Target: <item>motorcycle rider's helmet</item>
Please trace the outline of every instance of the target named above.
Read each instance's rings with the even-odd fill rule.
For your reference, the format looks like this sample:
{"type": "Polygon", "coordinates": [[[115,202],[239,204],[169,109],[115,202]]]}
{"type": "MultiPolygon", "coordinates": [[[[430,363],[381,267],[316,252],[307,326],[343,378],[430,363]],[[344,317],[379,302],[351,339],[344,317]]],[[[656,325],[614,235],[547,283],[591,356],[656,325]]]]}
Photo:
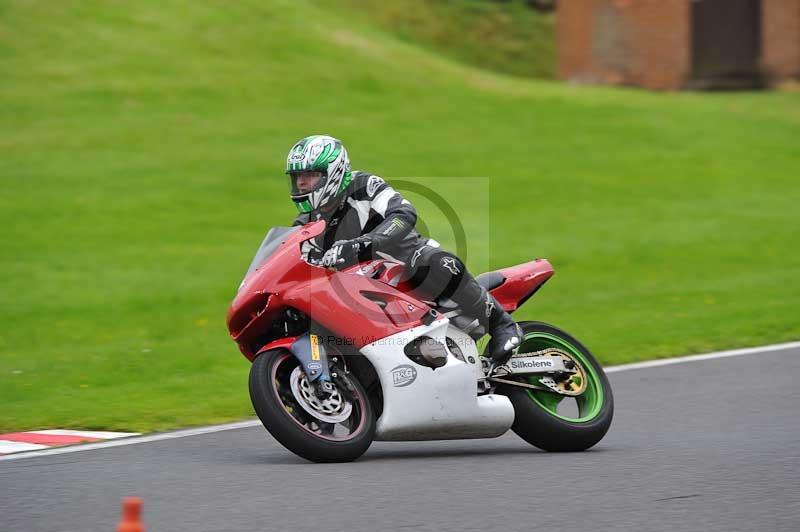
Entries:
{"type": "Polygon", "coordinates": [[[347,152],[340,140],[327,135],[312,135],[299,140],[291,149],[287,157],[286,172],[290,178],[290,196],[301,213],[306,213],[314,211],[340,198],[352,179],[350,164],[347,152]],[[297,185],[297,176],[303,172],[321,172],[321,177],[318,183],[312,189],[301,192],[297,185]]]}

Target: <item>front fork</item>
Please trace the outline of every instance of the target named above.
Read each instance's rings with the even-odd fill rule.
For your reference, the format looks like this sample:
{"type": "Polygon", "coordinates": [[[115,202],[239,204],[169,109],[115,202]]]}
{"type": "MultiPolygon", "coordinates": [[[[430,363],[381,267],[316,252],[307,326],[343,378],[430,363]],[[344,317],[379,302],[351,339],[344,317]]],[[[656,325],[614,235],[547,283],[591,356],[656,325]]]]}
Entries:
{"type": "Polygon", "coordinates": [[[300,362],[309,382],[314,389],[316,394],[321,397],[335,391],[337,384],[340,390],[348,394],[354,390],[352,385],[346,376],[347,372],[344,362],[338,359],[342,356],[337,354],[329,359],[327,351],[320,335],[308,332],[298,337],[290,349],[294,355],[300,362]]]}

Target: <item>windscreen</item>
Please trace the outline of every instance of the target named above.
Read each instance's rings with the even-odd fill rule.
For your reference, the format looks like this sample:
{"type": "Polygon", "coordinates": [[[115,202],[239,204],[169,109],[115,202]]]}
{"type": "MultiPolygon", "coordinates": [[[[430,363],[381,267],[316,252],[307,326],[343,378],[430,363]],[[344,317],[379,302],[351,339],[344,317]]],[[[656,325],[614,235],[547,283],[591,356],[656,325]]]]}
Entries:
{"type": "Polygon", "coordinates": [[[301,229],[301,226],[293,227],[275,227],[269,230],[258,249],[245,275],[245,279],[249,276],[251,272],[258,268],[265,260],[275,252],[281,243],[292,233],[301,229]]]}

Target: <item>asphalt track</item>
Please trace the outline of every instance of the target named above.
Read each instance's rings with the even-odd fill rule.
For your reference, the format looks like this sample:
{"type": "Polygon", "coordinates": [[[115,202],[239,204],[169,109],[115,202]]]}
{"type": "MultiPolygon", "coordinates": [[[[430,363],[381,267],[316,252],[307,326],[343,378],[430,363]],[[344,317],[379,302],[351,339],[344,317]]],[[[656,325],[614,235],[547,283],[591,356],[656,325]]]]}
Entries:
{"type": "Polygon", "coordinates": [[[758,354],[620,371],[610,374],[616,402],[616,416],[610,432],[594,449],[583,453],[551,454],[533,449],[512,433],[494,440],[413,443],[375,443],[362,459],[352,464],[318,465],[305,462],[281,448],[260,426],[148,443],[0,462],[0,531],[112,532],[118,522],[121,498],[134,494],[144,498],[144,520],[147,532],[250,531],[500,530],[619,531],[800,531],[800,365],[800,348],[758,354]]]}

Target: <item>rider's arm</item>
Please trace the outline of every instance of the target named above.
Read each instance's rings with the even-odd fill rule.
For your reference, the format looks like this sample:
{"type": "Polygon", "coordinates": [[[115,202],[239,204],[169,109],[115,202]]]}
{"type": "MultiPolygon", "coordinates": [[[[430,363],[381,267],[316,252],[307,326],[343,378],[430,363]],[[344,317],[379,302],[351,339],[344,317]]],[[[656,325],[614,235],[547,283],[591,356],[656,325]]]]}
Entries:
{"type": "Polygon", "coordinates": [[[393,242],[399,241],[412,231],[416,223],[417,214],[412,204],[379,177],[371,176],[366,188],[365,193],[370,202],[370,209],[385,219],[374,228],[360,238],[369,240],[376,249],[380,249],[393,242]]]}
{"type": "Polygon", "coordinates": [[[306,224],[310,222],[310,217],[309,213],[300,213],[295,219],[292,224],[293,228],[295,226],[301,226],[306,224]]]}

